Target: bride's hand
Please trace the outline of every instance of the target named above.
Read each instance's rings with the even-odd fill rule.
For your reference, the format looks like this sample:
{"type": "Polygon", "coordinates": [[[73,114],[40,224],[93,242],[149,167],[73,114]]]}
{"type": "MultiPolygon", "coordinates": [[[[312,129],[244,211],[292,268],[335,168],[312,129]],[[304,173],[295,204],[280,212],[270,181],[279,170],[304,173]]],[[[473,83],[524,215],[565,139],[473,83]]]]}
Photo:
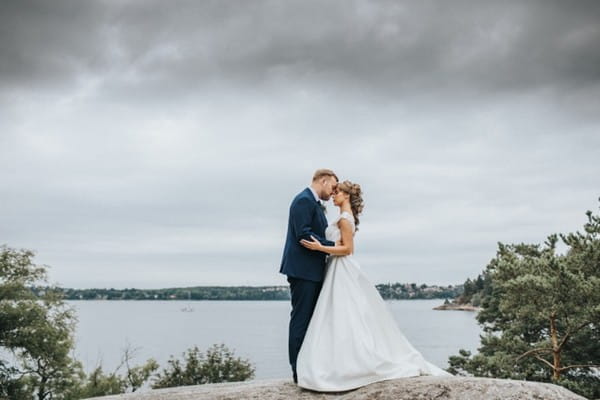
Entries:
{"type": "Polygon", "coordinates": [[[322,244],[315,238],[311,236],[312,241],[310,241],[303,239],[300,242],[301,245],[311,250],[319,250],[322,248],[322,244]]]}

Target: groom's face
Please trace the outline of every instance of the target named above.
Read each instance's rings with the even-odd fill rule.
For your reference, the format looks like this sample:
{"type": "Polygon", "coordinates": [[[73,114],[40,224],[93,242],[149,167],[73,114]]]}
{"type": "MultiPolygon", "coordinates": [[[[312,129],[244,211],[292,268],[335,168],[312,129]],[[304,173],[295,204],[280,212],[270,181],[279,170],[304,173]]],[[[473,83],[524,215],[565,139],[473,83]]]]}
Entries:
{"type": "Polygon", "coordinates": [[[331,196],[335,191],[337,187],[337,180],[333,177],[326,177],[322,185],[321,199],[327,201],[329,200],[331,196]]]}

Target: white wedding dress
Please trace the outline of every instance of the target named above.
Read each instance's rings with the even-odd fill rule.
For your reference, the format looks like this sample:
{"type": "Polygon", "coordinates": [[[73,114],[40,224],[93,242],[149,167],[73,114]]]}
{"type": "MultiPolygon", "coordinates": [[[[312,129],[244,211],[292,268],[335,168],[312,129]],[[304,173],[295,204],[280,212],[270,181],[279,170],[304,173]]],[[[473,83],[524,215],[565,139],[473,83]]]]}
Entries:
{"type": "MultiPolygon", "coordinates": [[[[298,386],[317,391],[345,391],[383,380],[424,375],[452,376],[451,374],[428,362],[409,342],[401,332],[380,294],[367,278],[352,255],[347,256],[333,256],[329,259],[322,288],[297,359],[298,386]]],[[[338,224],[339,218],[345,218],[350,221],[355,233],[354,219],[350,213],[343,212],[338,219],[327,227],[326,236],[328,240],[337,241],[341,236],[338,224]]]]}

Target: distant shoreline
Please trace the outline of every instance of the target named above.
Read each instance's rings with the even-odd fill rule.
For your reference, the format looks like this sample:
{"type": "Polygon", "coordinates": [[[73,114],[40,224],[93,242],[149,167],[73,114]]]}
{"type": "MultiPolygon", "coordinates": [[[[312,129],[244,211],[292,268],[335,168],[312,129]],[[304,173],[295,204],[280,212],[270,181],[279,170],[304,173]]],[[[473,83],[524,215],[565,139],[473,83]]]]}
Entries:
{"type": "MultiPolygon", "coordinates": [[[[181,300],[189,301],[208,300],[250,300],[263,301],[267,300],[280,301],[290,301],[289,286],[277,285],[279,286],[204,286],[156,289],[143,289],[129,288],[123,289],[105,288],[79,289],[55,287],[31,287],[32,292],[39,297],[43,296],[47,291],[57,291],[61,293],[64,300],[181,300]]],[[[446,286],[409,283],[388,283],[374,285],[384,300],[438,299],[443,300],[454,299],[463,292],[463,285],[450,285],[446,286]]]]}
{"type": "MultiPolygon", "coordinates": [[[[204,301],[208,302],[215,301],[246,301],[250,302],[255,301],[267,301],[278,302],[276,301],[287,302],[291,299],[217,299],[159,299],[124,299],[120,298],[104,299],[79,299],[75,298],[71,299],[66,298],[63,300],[70,301],[108,301],[106,302],[115,301],[144,301],[153,302],[160,301],[183,302],[200,302],[204,301]]],[[[393,301],[408,300],[412,301],[425,300],[444,300],[439,298],[417,298],[395,299],[383,299],[386,301],[393,301]]]]}

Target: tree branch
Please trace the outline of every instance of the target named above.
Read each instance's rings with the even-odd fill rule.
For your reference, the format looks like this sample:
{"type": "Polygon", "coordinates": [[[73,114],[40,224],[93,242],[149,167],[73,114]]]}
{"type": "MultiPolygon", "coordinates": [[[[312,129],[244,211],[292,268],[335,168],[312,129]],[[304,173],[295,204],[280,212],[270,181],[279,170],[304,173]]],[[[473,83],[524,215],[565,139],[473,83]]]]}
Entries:
{"type": "Polygon", "coordinates": [[[571,333],[572,334],[576,333],[577,332],[586,326],[592,323],[592,322],[588,320],[576,327],[571,333]]]}
{"type": "Polygon", "coordinates": [[[572,330],[569,326],[565,335],[562,339],[560,343],[558,345],[556,349],[560,351],[567,340],[570,336],[576,333],[583,328],[591,323],[591,321],[586,321],[573,329],[572,330]]]}
{"type": "Polygon", "coordinates": [[[596,364],[590,364],[584,365],[586,364],[583,364],[579,365],[571,365],[564,367],[560,368],[559,371],[562,371],[573,368],[587,368],[585,367],[592,368],[600,368],[600,365],[596,364]]]}
{"type": "Polygon", "coordinates": [[[546,364],[553,370],[555,369],[553,364],[546,360],[536,355],[534,355],[535,358],[545,363],[546,364]]]}
{"type": "Polygon", "coordinates": [[[540,352],[551,352],[553,351],[552,348],[535,348],[524,353],[516,358],[517,361],[524,357],[529,355],[532,354],[540,352]]]}

